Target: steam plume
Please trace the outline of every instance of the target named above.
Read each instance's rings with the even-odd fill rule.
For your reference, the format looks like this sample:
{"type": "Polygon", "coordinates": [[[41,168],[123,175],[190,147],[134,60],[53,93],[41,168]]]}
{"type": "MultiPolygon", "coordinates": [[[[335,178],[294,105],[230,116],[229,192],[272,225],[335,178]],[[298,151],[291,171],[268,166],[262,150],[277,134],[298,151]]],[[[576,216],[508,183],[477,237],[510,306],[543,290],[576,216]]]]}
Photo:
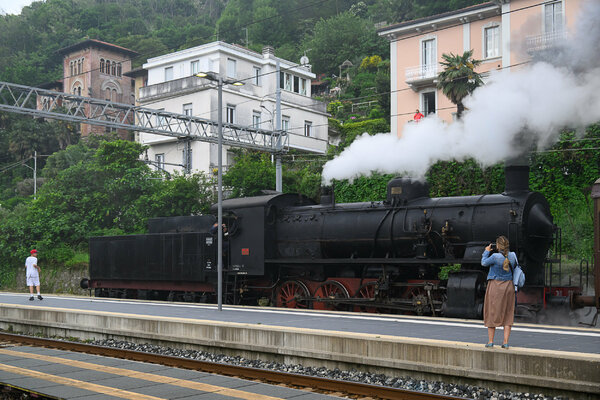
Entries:
{"type": "Polygon", "coordinates": [[[504,71],[494,71],[485,86],[479,88],[463,101],[468,110],[463,114],[462,120],[447,124],[435,116],[429,116],[417,124],[409,124],[404,128],[402,138],[397,138],[395,134],[361,135],[337,157],[324,166],[322,175],[324,184],[329,184],[332,179],[352,179],[375,172],[386,173],[404,173],[416,178],[423,178],[429,167],[437,161],[475,159],[483,166],[489,166],[526,151],[533,145],[540,149],[549,147],[557,140],[560,130],[567,127],[576,129],[600,121],[600,23],[600,1],[589,0],[583,3],[578,22],[578,31],[559,47],[548,53],[546,59],[537,59],[527,66],[512,72],[504,71]]]}

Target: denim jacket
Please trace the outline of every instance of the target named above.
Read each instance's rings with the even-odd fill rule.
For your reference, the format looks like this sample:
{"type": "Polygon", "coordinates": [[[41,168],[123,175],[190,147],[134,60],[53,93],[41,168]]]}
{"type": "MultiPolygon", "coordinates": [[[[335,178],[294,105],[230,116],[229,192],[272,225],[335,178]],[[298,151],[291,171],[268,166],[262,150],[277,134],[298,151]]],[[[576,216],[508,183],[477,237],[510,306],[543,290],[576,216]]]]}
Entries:
{"type": "Polygon", "coordinates": [[[492,253],[491,256],[489,251],[484,251],[482,255],[481,264],[483,266],[488,266],[490,267],[488,275],[486,280],[494,280],[505,281],[512,280],[513,276],[512,269],[516,266],[517,262],[517,258],[514,252],[508,252],[508,258],[511,265],[508,271],[503,270],[503,264],[505,257],[500,253],[492,253]]]}

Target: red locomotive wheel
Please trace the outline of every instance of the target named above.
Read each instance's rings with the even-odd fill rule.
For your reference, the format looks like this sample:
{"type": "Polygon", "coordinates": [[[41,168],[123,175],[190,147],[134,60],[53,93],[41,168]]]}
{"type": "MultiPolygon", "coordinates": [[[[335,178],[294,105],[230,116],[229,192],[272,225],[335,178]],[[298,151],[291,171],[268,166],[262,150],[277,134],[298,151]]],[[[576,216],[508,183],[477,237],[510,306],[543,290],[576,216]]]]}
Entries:
{"type": "MultiPolygon", "coordinates": [[[[360,286],[360,287],[354,296],[355,298],[368,299],[375,299],[375,292],[377,281],[373,281],[371,282],[367,282],[360,286]]],[[[355,306],[354,311],[360,312],[377,313],[378,309],[375,307],[359,306],[355,306]]]]}
{"type": "Polygon", "coordinates": [[[318,301],[318,299],[327,299],[331,300],[340,299],[345,299],[349,298],[349,294],[346,288],[340,283],[334,280],[330,280],[322,283],[315,291],[315,297],[316,299],[313,305],[313,309],[346,311],[348,310],[348,306],[344,304],[338,304],[335,302],[325,301],[318,301]]]}
{"type": "Polygon", "coordinates": [[[310,308],[310,301],[305,299],[310,298],[310,293],[304,282],[293,280],[282,283],[277,289],[275,302],[277,307],[292,308],[310,308]]]}

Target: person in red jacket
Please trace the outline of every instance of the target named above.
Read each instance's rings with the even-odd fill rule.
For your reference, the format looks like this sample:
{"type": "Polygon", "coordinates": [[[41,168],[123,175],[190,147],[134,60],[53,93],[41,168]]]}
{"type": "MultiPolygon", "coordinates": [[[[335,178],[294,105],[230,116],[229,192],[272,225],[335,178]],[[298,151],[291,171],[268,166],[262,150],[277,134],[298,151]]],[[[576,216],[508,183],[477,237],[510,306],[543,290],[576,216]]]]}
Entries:
{"type": "Polygon", "coordinates": [[[419,120],[423,118],[425,116],[418,110],[420,109],[416,109],[416,112],[413,117],[414,121],[419,122],[419,120]]]}

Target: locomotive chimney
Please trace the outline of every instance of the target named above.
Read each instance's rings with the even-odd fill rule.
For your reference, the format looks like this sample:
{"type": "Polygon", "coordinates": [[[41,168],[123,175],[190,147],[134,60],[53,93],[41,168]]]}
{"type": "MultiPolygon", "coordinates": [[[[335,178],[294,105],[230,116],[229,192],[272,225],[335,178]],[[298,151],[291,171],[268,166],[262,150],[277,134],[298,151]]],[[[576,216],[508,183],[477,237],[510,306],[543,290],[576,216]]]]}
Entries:
{"type": "Polygon", "coordinates": [[[509,193],[523,191],[529,191],[529,163],[527,157],[521,157],[519,158],[511,159],[505,161],[505,193],[509,193]]]}
{"type": "Polygon", "coordinates": [[[333,187],[329,186],[325,186],[327,187],[323,187],[323,191],[321,197],[321,205],[331,205],[333,208],[335,205],[335,199],[333,187]]]}

